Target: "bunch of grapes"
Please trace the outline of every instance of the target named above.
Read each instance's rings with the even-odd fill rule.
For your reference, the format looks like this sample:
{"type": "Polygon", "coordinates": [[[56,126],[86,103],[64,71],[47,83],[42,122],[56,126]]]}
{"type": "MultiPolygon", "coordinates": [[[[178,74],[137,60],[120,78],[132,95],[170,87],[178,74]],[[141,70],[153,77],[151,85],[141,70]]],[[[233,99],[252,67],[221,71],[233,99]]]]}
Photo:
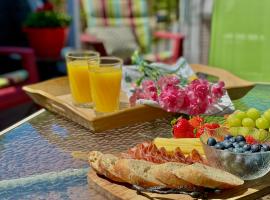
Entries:
{"type": "Polygon", "coordinates": [[[131,105],[135,105],[136,100],[143,99],[152,100],[156,102],[164,109],[169,112],[185,113],[191,115],[195,115],[202,114],[206,112],[209,106],[215,103],[224,95],[225,91],[224,86],[224,82],[220,81],[220,82],[214,84],[210,84],[207,80],[198,79],[194,80],[189,84],[185,86],[181,86],[179,77],[174,75],[167,75],[159,78],[157,82],[150,80],[143,80],[141,87],[136,87],[133,94],[130,98],[131,105]]]}
{"type": "Polygon", "coordinates": [[[229,126],[232,133],[232,134],[237,133],[245,136],[250,134],[254,136],[256,140],[262,141],[266,139],[268,136],[268,131],[270,127],[270,109],[267,110],[261,114],[260,111],[254,108],[251,108],[246,111],[236,110],[233,114],[229,115],[227,119],[226,120],[227,125],[229,126]]]}

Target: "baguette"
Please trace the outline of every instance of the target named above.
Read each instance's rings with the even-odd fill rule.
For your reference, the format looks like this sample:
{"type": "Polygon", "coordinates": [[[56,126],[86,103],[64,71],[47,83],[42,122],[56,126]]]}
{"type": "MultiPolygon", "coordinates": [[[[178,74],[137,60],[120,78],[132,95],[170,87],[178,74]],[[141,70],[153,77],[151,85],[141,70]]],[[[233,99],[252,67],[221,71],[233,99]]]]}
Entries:
{"type": "Polygon", "coordinates": [[[88,158],[91,168],[92,166],[92,169],[96,171],[98,174],[103,175],[103,172],[99,165],[99,160],[100,162],[101,157],[103,154],[101,152],[97,151],[91,151],[89,154],[89,160],[88,158]]]}
{"type": "Polygon", "coordinates": [[[214,168],[198,163],[193,163],[195,164],[184,166],[186,167],[179,168],[173,172],[177,177],[190,183],[196,186],[200,186],[209,188],[224,189],[232,188],[238,186],[243,185],[244,181],[234,175],[231,174],[222,170],[214,168]]]}
{"type": "Polygon", "coordinates": [[[117,174],[114,169],[115,162],[116,163],[119,159],[119,158],[111,154],[103,154],[100,159],[99,162],[99,167],[101,170],[103,174],[103,175],[112,180],[118,182],[123,182],[123,181],[117,174]]]}
{"type": "Polygon", "coordinates": [[[174,162],[168,162],[163,164],[155,165],[151,166],[151,168],[150,170],[154,177],[159,181],[166,185],[167,187],[172,188],[180,188],[193,186],[190,183],[176,176],[173,172],[178,169],[183,167],[187,166],[186,164],[174,162]]]}
{"type": "Polygon", "coordinates": [[[150,170],[152,166],[156,164],[146,161],[142,160],[126,159],[119,159],[115,164],[114,168],[120,178],[126,182],[131,184],[140,186],[145,188],[157,186],[164,186],[164,184],[157,180],[153,175],[150,170]]]}

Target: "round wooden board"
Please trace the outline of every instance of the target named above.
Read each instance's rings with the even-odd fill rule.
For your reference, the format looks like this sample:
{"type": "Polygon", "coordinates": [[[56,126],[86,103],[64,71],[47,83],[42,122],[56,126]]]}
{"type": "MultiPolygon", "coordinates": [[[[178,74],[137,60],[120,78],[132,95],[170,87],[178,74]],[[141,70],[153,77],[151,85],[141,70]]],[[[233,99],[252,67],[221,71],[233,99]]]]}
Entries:
{"type": "MultiPolygon", "coordinates": [[[[151,193],[144,193],[147,197],[137,194],[135,190],[131,189],[126,185],[122,185],[118,183],[113,182],[105,178],[99,176],[91,169],[88,174],[88,182],[89,186],[101,194],[108,199],[117,200],[161,200],[159,199],[168,200],[189,200],[194,198],[187,195],[179,194],[166,194],[166,195],[151,193]]],[[[220,199],[241,200],[254,200],[259,198],[269,193],[270,189],[270,183],[269,179],[270,177],[270,173],[262,178],[250,181],[246,181],[244,185],[222,192],[221,194],[208,196],[211,199],[220,199]]]]}
{"type": "Polygon", "coordinates": [[[149,197],[141,196],[143,195],[138,195],[136,191],[132,189],[128,188],[128,186],[127,186],[112,182],[110,180],[100,177],[92,170],[90,170],[88,174],[88,182],[89,186],[101,194],[108,199],[113,200],[147,200],[151,199],[156,200],[160,199],[173,200],[180,200],[178,199],[185,200],[189,200],[193,199],[193,198],[187,195],[179,194],[167,194],[165,195],[161,194],[149,193],[144,193],[149,197]]]}

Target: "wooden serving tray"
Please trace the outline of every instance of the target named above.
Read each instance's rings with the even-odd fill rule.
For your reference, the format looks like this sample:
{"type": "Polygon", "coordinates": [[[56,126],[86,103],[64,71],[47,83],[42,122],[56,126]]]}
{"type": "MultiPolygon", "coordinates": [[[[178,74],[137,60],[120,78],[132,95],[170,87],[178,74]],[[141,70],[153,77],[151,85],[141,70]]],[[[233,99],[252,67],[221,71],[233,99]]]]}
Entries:
{"type": "MultiPolygon", "coordinates": [[[[88,181],[89,187],[94,189],[108,199],[113,200],[147,200],[151,199],[156,200],[162,199],[167,200],[189,200],[193,199],[191,196],[182,194],[166,194],[144,193],[149,197],[141,196],[143,195],[138,195],[136,191],[132,189],[130,189],[128,185],[123,185],[116,183],[110,181],[110,180],[103,178],[99,176],[91,169],[88,174],[88,181]]],[[[240,187],[228,190],[224,190],[221,194],[215,195],[210,195],[208,199],[218,199],[241,200],[254,200],[266,195],[270,193],[270,184],[269,177],[270,179],[270,174],[269,174],[260,179],[245,182],[245,184],[240,187]]]]}
{"type": "Polygon", "coordinates": [[[97,132],[109,129],[123,126],[128,125],[134,123],[152,120],[158,118],[164,117],[173,115],[161,109],[149,106],[143,105],[138,105],[134,107],[129,107],[128,99],[126,95],[122,92],[120,97],[121,107],[120,111],[112,113],[101,115],[96,114],[94,110],[89,108],[83,108],[77,107],[73,105],[70,93],[69,86],[68,77],[62,77],[22,87],[23,89],[36,103],[49,110],[65,117],[87,128],[97,132]]]}
{"type": "MultiPolygon", "coordinates": [[[[122,91],[120,102],[121,102],[121,107],[120,111],[108,114],[101,115],[97,115],[93,109],[81,108],[74,106],[72,103],[69,87],[69,83],[67,77],[62,77],[22,87],[35,102],[51,111],[61,115],[87,128],[97,132],[109,129],[123,126],[139,122],[148,121],[155,119],[172,115],[159,108],[155,108],[147,105],[138,105],[134,107],[129,107],[128,98],[122,91]]],[[[254,87],[254,84],[239,78],[224,70],[195,64],[191,66],[195,72],[200,72],[218,77],[219,79],[224,81],[231,99],[236,99],[245,95],[248,91],[254,87]]]]}

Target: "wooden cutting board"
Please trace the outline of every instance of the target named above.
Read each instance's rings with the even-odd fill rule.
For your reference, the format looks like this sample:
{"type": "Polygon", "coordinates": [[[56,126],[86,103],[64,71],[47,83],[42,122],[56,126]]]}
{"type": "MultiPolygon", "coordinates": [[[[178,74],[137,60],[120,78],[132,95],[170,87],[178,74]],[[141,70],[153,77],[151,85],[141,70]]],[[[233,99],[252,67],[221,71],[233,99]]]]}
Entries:
{"type": "MultiPolygon", "coordinates": [[[[178,194],[164,194],[146,193],[145,192],[146,196],[138,195],[136,191],[132,189],[130,189],[128,185],[121,185],[110,181],[110,180],[103,178],[99,176],[91,169],[88,174],[88,182],[90,189],[94,189],[103,195],[108,199],[113,200],[161,200],[159,199],[168,200],[189,200],[194,199],[188,195],[178,194]]],[[[210,195],[208,199],[218,199],[241,200],[254,200],[270,193],[270,174],[269,174],[260,179],[245,182],[243,186],[225,191],[220,194],[216,195],[210,195]]]]}

